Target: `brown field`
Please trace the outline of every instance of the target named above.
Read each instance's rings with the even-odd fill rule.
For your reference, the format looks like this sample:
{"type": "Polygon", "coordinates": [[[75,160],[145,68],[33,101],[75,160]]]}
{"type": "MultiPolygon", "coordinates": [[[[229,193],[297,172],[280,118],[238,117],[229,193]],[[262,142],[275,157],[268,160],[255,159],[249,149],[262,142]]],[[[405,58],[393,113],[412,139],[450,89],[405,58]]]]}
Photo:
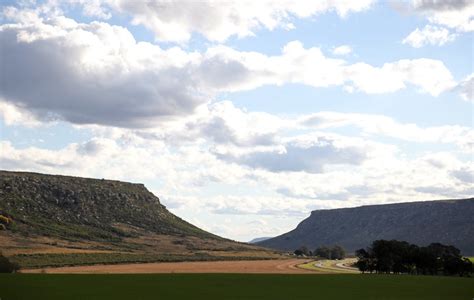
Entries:
{"type": "Polygon", "coordinates": [[[11,256],[21,254],[62,254],[85,253],[124,253],[147,254],[174,254],[183,255],[197,253],[215,256],[244,257],[252,257],[281,258],[281,254],[276,251],[271,250],[249,244],[241,243],[225,240],[201,239],[193,236],[181,237],[146,233],[141,231],[139,237],[131,238],[125,238],[119,243],[111,243],[107,241],[102,242],[94,241],[74,241],[42,236],[31,236],[25,237],[8,232],[0,232],[0,242],[2,255],[11,256]]]}
{"type": "Polygon", "coordinates": [[[277,274],[322,274],[322,272],[316,272],[299,268],[297,265],[309,262],[311,260],[291,259],[283,260],[266,260],[244,261],[227,261],[205,262],[188,262],[166,263],[127,264],[113,265],[98,265],[70,267],[50,268],[40,269],[22,270],[22,273],[72,273],[76,274],[83,273],[87,274],[94,273],[190,273],[244,273],[277,274]]]}

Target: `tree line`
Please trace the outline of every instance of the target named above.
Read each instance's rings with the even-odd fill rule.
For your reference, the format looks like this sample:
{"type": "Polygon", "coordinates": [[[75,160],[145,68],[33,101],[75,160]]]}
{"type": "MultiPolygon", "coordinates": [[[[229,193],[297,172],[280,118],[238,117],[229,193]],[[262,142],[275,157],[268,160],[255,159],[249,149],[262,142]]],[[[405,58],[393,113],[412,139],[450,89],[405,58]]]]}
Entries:
{"type": "Polygon", "coordinates": [[[332,247],[326,246],[322,246],[317,248],[313,251],[311,251],[305,246],[303,246],[299,248],[294,251],[294,254],[298,256],[318,256],[322,258],[331,259],[341,259],[345,258],[346,253],[344,249],[340,246],[336,245],[332,247]]]}
{"type": "Polygon", "coordinates": [[[373,273],[415,274],[426,275],[468,275],[473,272],[473,266],[470,260],[462,256],[460,250],[453,246],[437,243],[433,243],[425,247],[420,247],[405,241],[389,240],[375,240],[371,246],[365,249],[359,249],[355,253],[358,259],[356,265],[362,273],[368,272],[373,273]]]}

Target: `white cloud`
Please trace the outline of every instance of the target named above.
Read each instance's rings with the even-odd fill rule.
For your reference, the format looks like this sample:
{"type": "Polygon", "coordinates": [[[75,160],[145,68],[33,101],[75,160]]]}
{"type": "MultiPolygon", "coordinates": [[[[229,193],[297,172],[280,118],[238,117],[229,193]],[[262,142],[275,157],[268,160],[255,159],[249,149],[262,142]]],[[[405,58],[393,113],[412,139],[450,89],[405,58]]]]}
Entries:
{"type": "Polygon", "coordinates": [[[426,45],[432,45],[441,46],[449,42],[451,42],[455,39],[457,35],[450,33],[448,29],[430,25],[427,25],[421,30],[418,28],[409,34],[402,42],[404,44],[408,44],[413,47],[418,48],[422,47],[426,45]]]}
{"type": "Polygon", "coordinates": [[[264,147],[251,149],[251,151],[238,149],[224,149],[228,151],[215,151],[215,155],[219,158],[226,161],[233,162],[253,168],[267,170],[271,172],[295,172],[322,173],[326,165],[337,164],[348,165],[358,165],[367,159],[368,153],[372,150],[367,145],[351,144],[348,139],[340,140],[334,137],[327,135],[311,135],[292,138],[280,144],[276,144],[272,147],[264,147]]]}
{"type": "Polygon", "coordinates": [[[274,0],[252,1],[245,0],[241,1],[216,0],[194,1],[190,0],[170,1],[159,0],[148,1],[107,0],[107,6],[114,11],[131,16],[133,24],[145,26],[155,34],[156,39],[164,41],[184,42],[189,40],[193,33],[198,33],[209,40],[222,42],[232,36],[243,37],[254,35],[257,30],[262,29],[273,30],[277,28],[291,28],[295,26],[290,22],[294,18],[307,18],[330,11],[334,11],[342,17],[353,12],[359,12],[370,8],[374,0],[347,1],[343,0],[329,1],[294,1],[274,0]]]}
{"type": "Polygon", "coordinates": [[[462,34],[474,31],[474,1],[468,0],[412,0],[408,2],[394,2],[394,7],[401,9],[405,12],[417,14],[426,18],[429,23],[422,29],[417,28],[408,35],[402,42],[416,48],[419,48],[428,45],[434,45],[441,46],[452,41],[462,34]]]}
{"type": "Polygon", "coordinates": [[[270,84],[301,83],[315,87],[346,86],[368,93],[385,93],[400,90],[411,84],[435,96],[451,88],[454,83],[451,74],[441,61],[426,59],[402,60],[376,67],[364,63],[350,64],[343,60],[326,57],[319,48],[306,48],[298,41],[288,43],[283,49],[281,55],[268,56],[255,52],[240,52],[225,46],[210,47],[205,53],[188,52],[176,47],[165,50],[156,45],[136,41],[127,29],[98,22],[80,24],[64,17],[56,17],[46,20],[28,12],[19,16],[22,23],[1,25],[0,30],[0,39],[2,43],[3,64],[1,98],[44,120],[62,119],[77,124],[102,124],[123,127],[150,127],[170,117],[193,114],[197,107],[209,101],[219,92],[247,90],[270,84]]]}
{"type": "Polygon", "coordinates": [[[470,184],[474,184],[474,164],[472,163],[469,165],[467,165],[460,168],[456,170],[452,170],[451,173],[454,177],[462,182],[464,182],[470,184]]]}
{"type": "Polygon", "coordinates": [[[426,127],[421,127],[415,124],[405,123],[401,123],[389,117],[382,115],[361,114],[353,113],[323,112],[319,112],[313,114],[300,117],[299,123],[304,126],[317,129],[326,129],[343,127],[348,126],[355,126],[361,129],[364,135],[377,135],[395,138],[407,141],[423,143],[435,143],[454,144],[462,150],[468,152],[472,150],[474,135],[474,131],[472,128],[458,125],[450,125],[426,127]]]}
{"type": "Polygon", "coordinates": [[[474,102],[474,73],[469,75],[463,80],[459,83],[456,89],[459,91],[461,98],[465,100],[466,101],[474,102]]]}
{"type": "Polygon", "coordinates": [[[430,23],[445,26],[449,28],[454,29],[460,32],[469,32],[474,31],[474,2],[470,0],[450,0],[446,1],[432,0],[412,0],[412,8],[416,11],[427,17],[430,23]]]}
{"type": "Polygon", "coordinates": [[[41,119],[64,119],[72,123],[85,124],[94,123],[130,127],[139,127],[148,126],[160,118],[191,113],[199,104],[207,102],[208,98],[198,87],[193,79],[183,68],[192,62],[197,54],[185,52],[177,48],[164,49],[148,43],[137,43],[129,31],[124,28],[103,23],[78,24],[69,19],[55,18],[49,21],[35,20],[20,24],[7,24],[0,27],[0,38],[2,45],[1,95],[4,99],[36,115],[41,119]]]}
{"type": "Polygon", "coordinates": [[[351,53],[352,52],[352,48],[350,46],[346,45],[342,45],[333,49],[333,54],[336,55],[347,55],[351,53]]]}
{"type": "Polygon", "coordinates": [[[443,92],[449,90],[456,84],[451,73],[441,61],[431,59],[421,58],[412,60],[404,59],[391,63],[386,63],[380,68],[374,67],[364,63],[358,63],[346,67],[345,71],[348,78],[353,82],[346,86],[354,87],[358,90],[368,93],[383,93],[394,92],[406,88],[406,84],[411,84],[419,88],[420,92],[428,93],[433,96],[437,96],[443,92]]]}
{"type": "Polygon", "coordinates": [[[1,118],[5,124],[9,126],[14,125],[19,125],[27,127],[35,127],[43,125],[44,123],[37,119],[34,115],[27,111],[15,106],[15,105],[0,100],[0,114],[1,118]]]}

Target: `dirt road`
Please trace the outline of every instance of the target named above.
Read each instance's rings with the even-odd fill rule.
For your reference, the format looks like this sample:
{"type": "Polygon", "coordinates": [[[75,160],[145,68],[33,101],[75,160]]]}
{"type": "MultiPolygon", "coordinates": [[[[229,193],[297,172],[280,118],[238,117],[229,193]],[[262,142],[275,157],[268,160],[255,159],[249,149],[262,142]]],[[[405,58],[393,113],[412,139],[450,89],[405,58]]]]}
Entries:
{"type": "Polygon", "coordinates": [[[228,261],[206,262],[188,262],[166,263],[127,264],[111,265],[98,265],[52,268],[40,269],[22,270],[22,273],[263,273],[286,274],[315,274],[311,271],[298,268],[296,265],[311,261],[310,260],[294,259],[287,259],[285,260],[265,260],[243,261],[228,261]]]}

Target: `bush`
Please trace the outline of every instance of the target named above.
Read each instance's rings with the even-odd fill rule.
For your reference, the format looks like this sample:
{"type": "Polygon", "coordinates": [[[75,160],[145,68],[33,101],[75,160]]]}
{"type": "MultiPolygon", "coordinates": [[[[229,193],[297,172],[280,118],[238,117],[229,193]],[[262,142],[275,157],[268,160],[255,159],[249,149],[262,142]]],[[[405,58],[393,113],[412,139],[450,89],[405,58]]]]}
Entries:
{"type": "Polygon", "coordinates": [[[9,225],[12,221],[11,219],[5,216],[1,215],[0,216],[0,223],[5,225],[9,225]]]}
{"type": "Polygon", "coordinates": [[[6,226],[4,224],[0,224],[0,231],[5,230],[6,230],[6,226]]]}
{"type": "Polygon", "coordinates": [[[0,255],[0,273],[14,273],[19,269],[19,265],[13,262],[11,262],[5,257],[1,254],[0,255]]]}

